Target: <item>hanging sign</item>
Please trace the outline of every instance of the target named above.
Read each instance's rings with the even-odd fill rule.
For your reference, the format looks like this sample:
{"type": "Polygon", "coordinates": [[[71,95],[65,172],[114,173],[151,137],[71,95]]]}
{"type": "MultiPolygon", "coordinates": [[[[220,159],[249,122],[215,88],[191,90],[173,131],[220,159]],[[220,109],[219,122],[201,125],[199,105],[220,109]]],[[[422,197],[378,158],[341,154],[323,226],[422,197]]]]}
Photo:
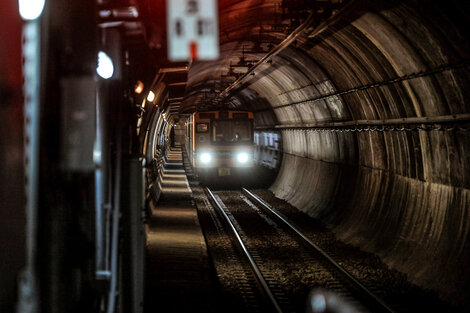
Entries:
{"type": "Polygon", "coordinates": [[[172,61],[201,60],[216,60],[219,56],[219,43],[217,3],[216,0],[167,0],[167,24],[168,46],[168,58],[172,61]]]}

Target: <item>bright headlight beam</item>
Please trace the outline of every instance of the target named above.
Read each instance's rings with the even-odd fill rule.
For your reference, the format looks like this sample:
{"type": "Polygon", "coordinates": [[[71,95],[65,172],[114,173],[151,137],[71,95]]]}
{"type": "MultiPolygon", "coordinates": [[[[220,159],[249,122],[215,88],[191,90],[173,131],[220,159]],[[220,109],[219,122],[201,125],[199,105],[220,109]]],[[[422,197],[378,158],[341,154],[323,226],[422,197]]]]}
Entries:
{"type": "Polygon", "coordinates": [[[208,153],[202,153],[200,156],[200,158],[201,162],[205,164],[209,163],[212,159],[211,155],[208,153]]]}
{"type": "Polygon", "coordinates": [[[105,52],[101,51],[98,54],[98,65],[96,70],[98,75],[104,79],[108,79],[112,77],[114,72],[114,67],[113,63],[111,59],[105,52]]]}
{"type": "Polygon", "coordinates": [[[249,159],[249,157],[247,153],[242,152],[237,155],[237,161],[240,163],[247,163],[249,159]]]}
{"type": "Polygon", "coordinates": [[[42,13],[45,5],[45,0],[19,0],[19,12],[22,19],[27,20],[34,20],[38,18],[42,13]]]}

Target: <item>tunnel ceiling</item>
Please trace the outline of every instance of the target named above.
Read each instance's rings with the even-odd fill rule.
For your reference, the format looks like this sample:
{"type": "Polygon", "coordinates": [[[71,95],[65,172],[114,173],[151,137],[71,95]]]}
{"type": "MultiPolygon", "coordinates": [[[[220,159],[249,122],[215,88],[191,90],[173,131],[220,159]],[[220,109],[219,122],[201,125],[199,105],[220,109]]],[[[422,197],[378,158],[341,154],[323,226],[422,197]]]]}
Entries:
{"type": "MultiPolygon", "coordinates": [[[[212,62],[200,62],[196,61],[187,63],[188,68],[187,83],[184,90],[179,89],[174,97],[185,97],[180,107],[180,113],[186,113],[201,110],[224,107],[231,107],[253,109],[253,103],[247,103],[238,99],[230,99],[226,97],[217,97],[220,93],[251,68],[263,57],[271,51],[298,27],[310,17],[311,21],[306,31],[310,31],[315,27],[343,8],[349,1],[319,1],[289,0],[267,1],[261,0],[245,1],[219,0],[220,59],[212,62]]],[[[166,60],[166,32],[165,1],[139,0],[141,1],[121,1],[122,3],[113,2],[113,7],[117,8],[128,5],[138,7],[140,16],[139,21],[141,29],[134,23],[125,22],[126,37],[131,38],[135,75],[136,79],[140,76],[147,80],[147,87],[152,80],[147,78],[162,68],[170,68],[182,65],[172,63],[166,60]],[[142,38],[135,36],[137,32],[142,38]]],[[[185,81],[172,79],[170,83],[183,85],[185,81]]],[[[101,10],[109,9],[107,5],[102,5],[101,10]]],[[[253,96],[255,92],[247,91],[253,96]]]]}
{"type": "Polygon", "coordinates": [[[446,68],[462,69],[467,61],[468,44],[455,24],[449,22],[460,20],[443,6],[431,5],[424,7],[421,1],[352,1],[333,4],[323,1],[222,1],[220,5],[220,33],[221,59],[213,62],[194,62],[189,64],[188,81],[180,111],[184,112],[221,107],[246,108],[255,111],[264,122],[256,126],[272,126],[276,124],[299,125],[323,122],[366,120],[386,120],[400,118],[440,116],[466,113],[464,98],[468,96],[455,87],[462,77],[450,75],[449,79],[430,77],[433,72],[442,72],[447,75],[446,68]],[[251,73],[229,92],[221,96],[221,92],[247,72],[251,73]],[[292,42],[283,44],[296,28],[307,24],[292,42]],[[256,64],[265,56],[264,63],[256,64]],[[280,46],[280,51],[273,53],[280,46]],[[404,83],[397,87],[399,81],[404,83]]]}
{"type": "MultiPolygon", "coordinates": [[[[238,98],[220,97],[220,93],[249,71],[254,69],[257,62],[271,52],[312,14],[314,18],[309,24],[310,29],[319,24],[344,7],[345,3],[333,3],[321,1],[221,1],[220,6],[220,60],[212,62],[194,62],[190,64],[185,99],[181,108],[181,112],[219,108],[255,109],[253,101],[245,101],[238,98]]],[[[244,91],[254,100],[257,94],[249,89],[244,91]]],[[[239,84],[240,88],[247,86],[239,84]]]]}
{"type": "MultiPolygon", "coordinates": [[[[452,80],[439,87],[446,90],[446,94],[437,91],[428,78],[417,83],[426,95],[408,91],[418,87],[405,83],[404,90],[393,85],[394,80],[409,80],[406,76],[435,70],[440,67],[461,66],[467,50],[465,39],[448,21],[453,18],[444,8],[437,5],[424,6],[420,1],[343,1],[267,0],[237,1],[219,0],[220,59],[212,62],[189,62],[187,75],[168,80],[169,88],[174,98],[184,98],[178,105],[180,114],[215,108],[232,108],[249,109],[259,113],[257,121],[263,121],[259,126],[272,126],[276,124],[301,124],[329,121],[370,120],[457,114],[464,112],[462,95],[452,87],[452,80]],[[285,44],[286,39],[299,27],[305,26],[294,40],[285,44]],[[367,105],[357,103],[356,95],[366,93],[367,105]],[[424,107],[421,103],[424,97],[435,104],[424,107]],[[447,30],[436,27],[436,20],[446,24],[447,30]],[[391,88],[374,87],[374,84],[387,85],[391,88]],[[441,101],[447,103],[451,107],[440,106],[441,101]],[[233,82],[243,78],[234,88],[233,82]],[[321,98],[335,93],[339,96],[321,98]],[[226,88],[233,88],[228,92],[221,94],[226,88]],[[264,63],[257,64],[263,57],[264,63]],[[356,92],[358,88],[365,91],[356,92]]],[[[155,73],[161,68],[179,66],[166,61],[165,1],[140,0],[138,4],[142,17],[144,40],[134,51],[144,51],[143,45],[150,49],[144,63],[142,57],[136,52],[137,66],[143,67],[140,72],[155,73]]],[[[131,24],[129,33],[136,33],[135,26],[131,24]]]]}

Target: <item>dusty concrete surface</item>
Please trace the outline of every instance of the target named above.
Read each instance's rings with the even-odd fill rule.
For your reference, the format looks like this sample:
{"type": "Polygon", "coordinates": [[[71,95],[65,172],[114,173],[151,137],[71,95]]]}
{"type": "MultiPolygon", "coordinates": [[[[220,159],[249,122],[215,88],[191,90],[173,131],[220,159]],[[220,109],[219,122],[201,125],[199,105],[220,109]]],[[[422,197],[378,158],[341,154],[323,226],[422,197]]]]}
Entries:
{"type": "Polygon", "coordinates": [[[363,168],[354,170],[329,163],[291,156],[285,156],[283,170],[272,188],[278,196],[285,199],[311,216],[320,218],[329,223],[332,229],[341,240],[359,247],[363,250],[378,254],[388,265],[407,274],[411,281],[423,287],[438,290],[444,298],[450,301],[462,303],[467,301],[469,271],[466,265],[469,261],[468,236],[469,222],[468,217],[469,193],[467,189],[451,187],[434,183],[424,182],[378,170],[363,168]],[[295,174],[300,173],[316,173],[306,178],[295,174]]]}
{"type": "Polygon", "coordinates": [[[191,191],[183,167],[181,150],[177,148],[169,152],[167,161],[163,164],[161,182],[162,190],[160,199],[156,205],[151,204],[151,214],[147,228],[146,267],[145,312],[161,311],[166,312],[215,312],[216,298],[210,270],[210,263],[205,240],[199,222],[196,208],[193,204],[191,191]]]}

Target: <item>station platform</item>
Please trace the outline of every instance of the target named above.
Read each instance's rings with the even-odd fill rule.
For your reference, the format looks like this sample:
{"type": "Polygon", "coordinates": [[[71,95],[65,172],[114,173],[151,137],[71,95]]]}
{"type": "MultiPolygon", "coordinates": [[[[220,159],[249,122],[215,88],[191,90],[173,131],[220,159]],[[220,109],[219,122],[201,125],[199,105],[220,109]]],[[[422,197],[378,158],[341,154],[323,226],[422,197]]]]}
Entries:
{"type": "Polygon", "coordinates": [[[151,214],[147,229],[146,266],[146,284],[144,312],[215,312],[215,302],[217,298],[214,293],[215,289],[211,273],[211,268],[204,237],[199,222],[196,208],[192,200],[191,192],[183,166],[181,148],[174,148],[168,152],[163,162],[160,199],[156,204],[150,203],[151,214]]]}

